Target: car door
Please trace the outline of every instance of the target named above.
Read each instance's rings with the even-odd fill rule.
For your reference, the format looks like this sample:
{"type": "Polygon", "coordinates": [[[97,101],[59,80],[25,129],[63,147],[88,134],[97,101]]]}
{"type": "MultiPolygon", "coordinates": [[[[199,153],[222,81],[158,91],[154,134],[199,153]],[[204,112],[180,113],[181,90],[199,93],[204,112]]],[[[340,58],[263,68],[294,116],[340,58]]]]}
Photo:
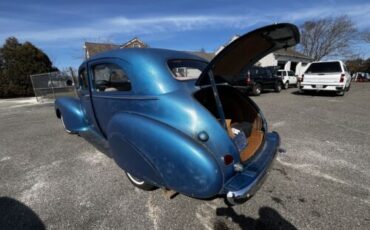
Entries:
{"type": "Polygon", "coordinates": [[[289,83],[290,84],[296,84],[297,82],[297,77],[296,79],[295,75],[293,71],[288,71],[289,83]]]}
{"type": "Polygon", "coordinates": [[[264,80],[264,85],[265,83],[266,88],[273,88],[275,84],[276,79],[277,78],[273,76],[272,72],[264,68],[260,68],[260,72],[264,80]]]}
{"type": "Polygon", "coordinates": [[[133,92],[130,79],[128,78],[129,64],[123,60],[117,59],[102,59],[89,63],[89,74],[93,77],[91,78],[92,88],[91,86],[92,101],[96,119],[102,135],[106,137],[109,122],[116,112],[125,111],[130,107],[130,98],[133,94],[133,92]]]}
{"type": "Polygon", "coordinates": [[[91,128],[96,129],[96,122],[94,116],[93,108],[92,108],[90,86],[89,76],[88,73],[87,66],[86,64],[79,68],[78,77],[79,85],[77,89],[77,92],[80,99],[82,113],[84,114],[84,119],[85,121],[91,128]]]}

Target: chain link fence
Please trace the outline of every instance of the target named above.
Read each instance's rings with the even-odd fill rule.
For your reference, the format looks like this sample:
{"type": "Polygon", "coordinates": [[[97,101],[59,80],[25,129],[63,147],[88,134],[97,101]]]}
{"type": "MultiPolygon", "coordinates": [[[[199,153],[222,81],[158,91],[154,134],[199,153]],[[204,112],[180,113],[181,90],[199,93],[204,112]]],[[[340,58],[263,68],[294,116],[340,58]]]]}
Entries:
{"type": "Polygon", "coordinates": [[[53,100],[61,96],[77,96],[76,89],[76,83],[78,82],[73,71],[68,72],[67,70],[62,72],[58,71],[59,72],[52,72],[39,74],[35,74],[30,76],[33,87],[34,92],[37,102],[43,102],[53,100]]]}

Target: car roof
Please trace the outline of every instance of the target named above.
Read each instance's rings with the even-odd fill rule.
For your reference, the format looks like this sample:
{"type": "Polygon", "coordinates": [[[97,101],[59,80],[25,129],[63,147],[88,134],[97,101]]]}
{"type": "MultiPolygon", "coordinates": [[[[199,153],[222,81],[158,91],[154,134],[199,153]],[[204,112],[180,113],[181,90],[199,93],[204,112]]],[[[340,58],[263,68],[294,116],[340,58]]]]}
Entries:
{"type": "MultiPolygon", "coordinates": [[[[112,59],[116,58],[128,63],[130,74],[134,87],[135,94],[158,95],[170,92],[181,88],[186,83],[175,79],[168,67],[167,61],[173,59],[189,59],[203,61],[208,63],[207,60],[197,56],[188,52],[153,48],[123,48],[100,53],[90,58],[82,63],[79,69],[85,67],[88,62],[92,62],[107,58],[112,59]]],[[[192,81],[192,85],[194,85],[194,81],[192,81]]]]}
{"type": "Polygon", "coordinates": [[[314,63],[322,63],[335,62],[344,63],[340,60],[328,60],[326,61],[319,61],[311,62],[311,64],[314,63]]]}
{"type": "Polygon", "coordinates": [[[209,62],[205,59],[200,57],[193,54],[189,52],[172,50],[167,49],[151,48],[124,48],[120,49],[116,49],[99,53],[88,59],[82,64],[103,58],[120,58],[125,60],[134,64],[137,58],[150,60],[158,60],[165,61],[171,59],[192,59],[204,61],[209,62]]]}

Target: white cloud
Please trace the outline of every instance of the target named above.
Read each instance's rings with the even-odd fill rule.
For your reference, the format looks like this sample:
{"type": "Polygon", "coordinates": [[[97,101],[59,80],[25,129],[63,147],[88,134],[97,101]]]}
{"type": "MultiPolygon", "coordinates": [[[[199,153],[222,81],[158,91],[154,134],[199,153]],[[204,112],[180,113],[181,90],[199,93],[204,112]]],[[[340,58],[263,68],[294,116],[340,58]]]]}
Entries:
{"type": "Polygon", "coordinates": [[[0,18],[0,27],[5,28],[19,28],[15,31],[8,30],[0,32],[0,39],[3,40],[7,37],[14,36],[22,40],[27,40],[40,42],[71,41],[101,38],[99,39],[109,38],[115,35],[138,35],[169,34],[177,32],[189,31],[207,29],[225,29],[246,30],[257,25],[267,24],[275,22],[284,22],[301,23],[306,20],[330,16],[336,16],[344,14],[349,15],[360,29],[366,28],[370,27],[370,4],[363,4],[359,5],[338,5],[309,8],[302,8],[299,10],[283,10],[256,12],[244,15],[187,15],[137,18],[115,17],[98,20],[83,25],[76,22],[75,26],[56,28],[51,25],[34,23],[25,21],[23,25],[28,25],[26,30],[22,24],[19,19],[12,24],[11,20],[0,18]]]}
{"type": "MultiPolygon", "coordinates": [[[[207,28],[237,28],[235,29],[245,28],[252,26],[259,22],[259,21],[250,17],[234,16],[171,16],[167,17],[140,18],[136,19],[121,17],[116,17],[100,20],[84,26],[69,27],[56,29],[40,30],[34,27],[34,30],[30,31],[24,31],[12,33],[11,35],[27,40],[46,41],[76,39],[80,39],[88,37],[108,37],[115,34],[151,34],[161,32],[169,32],[186,31],[207,28]]],[[[1,33],[0,37],[10,36],[10,34],[5,33],[1,33]]]]}

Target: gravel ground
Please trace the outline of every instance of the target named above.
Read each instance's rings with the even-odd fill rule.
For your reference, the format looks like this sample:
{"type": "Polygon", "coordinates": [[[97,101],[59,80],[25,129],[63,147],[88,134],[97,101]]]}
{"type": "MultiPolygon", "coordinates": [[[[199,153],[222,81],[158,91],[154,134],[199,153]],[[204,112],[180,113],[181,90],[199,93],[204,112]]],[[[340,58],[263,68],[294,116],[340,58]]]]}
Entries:
{"type": "Polygon", "coordinates": [[[222,199],[203,201],[180,195],[171,200],[164,198],[162,190],[146,192],[134,188],[115,163],[78,136],[65,133],[60,123],[56,118],[51,104],[36,104],[34,99],[0,100],[0,229],[191,229],[370,229],[370,84],[353,84],[349,93],[343,97],[326,94],[298,95],[295,88],[277,93],[269,92],[253,98],[263,111],[269,123],[270,129],[278,131],[282,138],[282,145],[288,151],[279,155],[268,178],[256,195],[245,204],[231,208],[226,206],[222,199]]]}

